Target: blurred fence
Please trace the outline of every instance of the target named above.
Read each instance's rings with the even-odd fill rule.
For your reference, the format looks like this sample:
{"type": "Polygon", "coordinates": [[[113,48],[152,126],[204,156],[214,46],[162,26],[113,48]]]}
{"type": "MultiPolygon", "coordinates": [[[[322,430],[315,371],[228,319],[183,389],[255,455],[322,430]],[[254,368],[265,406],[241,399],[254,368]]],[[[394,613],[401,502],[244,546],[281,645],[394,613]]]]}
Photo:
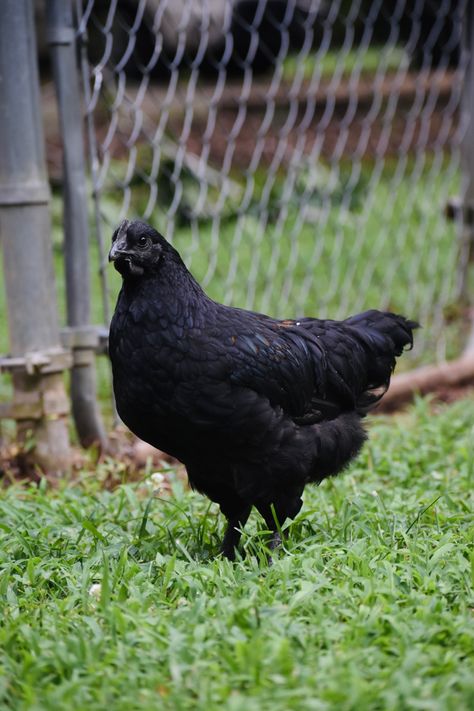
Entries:
{"type": "Polygon", "coordinates": [[[368,307],[386,308],[409,314],[424,324],[413,357],[430,361],[452,356],[460,349],[465,322],[467,253],[460,228],[444,218],[448,200],[460,192],[460,148],[463,132],[460,109],[467,54],[461,50],[462,23],[467,4],[454,0],[369,1],[279,0],[141,0],[106,3],[97,1],[77,5],[89,140],[90,160],[98,238],[107,241],[117,220],[133,215],[145,217],[173,241],[213,297],[242,306],[286,316],[307,314],[337,318],[368,307]]]}
{"type": "Polygon", "coordinates": [[[474,8],[465,0],[44,0],[2,0],[0,18],[4,41],[0,49],[0,89],[1,114],[0,215],[10,331],[10,356],[0,357],[0,369],[13,372],[14,400],[0,405],[0,418],[13,418],[40,433],[55,417],[65,421],[64,397],[49,398],[45,384],[53,369],[57,382],[64,370],[71,369],[72,410],[81,443],[107,442],[95,401],[94,357],[105,340],[91,322],[108,324],[120,280],[107,264],[110,235],[120,219],[138,216],[148,220],[172,241],[213,298],[279,316],[343,317],[366,308],[392,309],[422,322],[411,362],[433,362],[460,355],[467,340],[472,316],[472,275],[474,195],[474,8]],[[56,257],[64,251],[66,327],[59,333],[47,248],[49,195],[44,178],[43,139],[37,119],[40,111],[33,36],[33,7],[42,61],[49,44],[50,65],[43,61],[42,101],[48,170],[64,208],[64,242],[56,245],[56,257]],[[21,284],[44,286],[48,307],[38,300],[26,321],[17,306],[31,294],[21,284]],[[38,233],[37,214],[43,215],[37,258],[15,238],[38,233]],[[22,173],[37,181],[27,195],[22,173]],[[57,96],[59,122],[54,118],[52,92],[57,96]],[[15,121],[15,112],[34,121],[15,121]]]}

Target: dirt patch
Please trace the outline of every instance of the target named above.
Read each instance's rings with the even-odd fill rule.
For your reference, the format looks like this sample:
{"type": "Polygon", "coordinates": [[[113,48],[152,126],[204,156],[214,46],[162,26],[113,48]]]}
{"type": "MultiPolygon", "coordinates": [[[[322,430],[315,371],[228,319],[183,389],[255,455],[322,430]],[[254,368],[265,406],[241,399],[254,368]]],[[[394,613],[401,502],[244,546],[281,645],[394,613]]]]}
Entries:
{"type": "MultiPolygon", "coordinates": [[[[142,482],[146,491],[150,492],[158,487],[161,493],[169,493],[171,486],[171,480],[177,477],[187,483],[187,477],[183,465],[165,453],[154,448],[137,438],[124,428],[120,427],[109,433],[109,447],[107,452],[100,452],[92,448],[86,451],[74,446],[71,450],[71,466],[66,475],[68,480],[73,484],[85,478],[93,478],[99,481],[104,488],[112,489],[124,482],[142,482]]],[[[0,487],[18,483],[39,483],[46,473],[35,466],[31,452],[25,451],[19,443],[13,441],[3,444],[0,448],[0,487]]],[[[48,477],[50,483],[54,486],[54,479],[48,477]]]]}
{"type": "MultiPolygon", "coordinates": [[[[459,142],[459,108],[461,80],[460,72],[449,71],[391,73],[378,80],[372,75],[341,77],[336,85],[330,77],[314,85],[306,79],[298,88],[284,81],[273,89],[268,79],[254,79],[249,90],[239,81],[227,82],[217,96],[215,85],[199,85],[189,99],[186,84],[180,82],[170,100],[165,87],[150,85],[142,96],[139,85],[129,84],[117,111],[112,114],[107,107],[114,98],[114,85],[108,88],[109,103],[100,100],[93,115],[99,156],[107,154],[117,160],[128,158],[133,146],[157,145],[157,126],[164,121],[158,140],[171,142],[177,150],[184,150],[198,156],[204,155],[208,163],[218,169],[225,163],[225,171],[254,169],[254,163],[261,167],[284,168],[300,156],[321,157],[329,161],[395,158],[414,153],[449,149],[459,142]],[[110,130],[113,115],[114,128],[110,130]]],[[[53,86],[48,84],[43,87],[43,110],[46,133],[48,167],[54,179],[61,180],[62,156],[53,86]]]]}
{"type": "Polygon", "coordinates": [[[312,156],[332,161],[353,159],[362,160],[400,157],[410,153],[448,149],[458,141],[458,114],[457,110],[459,79],[454,73],[407,74],[402,81],[396,74],[375,85],[372,77],[363,77],[356,83],[343,79],[335,91],[328,80],[315,91],[307,84],[293,97],[290,87],[283,87],[274,97],[257,90],[244,102],[236,92],[233,101],[230,94],[205,113],[196,110],[189,127],[188,116],[172,116],[168,125],[174,140],[196,155],[208,152],[210,162],[217,165],[230,161],[232,167],[244,170],[250,167],[258,149],[259,165],[285,167],[297,156],[312,156]]]}

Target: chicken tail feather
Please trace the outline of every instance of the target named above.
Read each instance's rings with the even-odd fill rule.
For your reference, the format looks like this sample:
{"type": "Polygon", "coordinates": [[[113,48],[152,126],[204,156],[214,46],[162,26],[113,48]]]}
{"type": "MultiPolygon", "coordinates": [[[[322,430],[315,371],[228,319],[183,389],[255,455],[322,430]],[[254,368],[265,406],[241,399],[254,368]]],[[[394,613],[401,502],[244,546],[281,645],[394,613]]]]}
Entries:
{"type": "Polygon", "coordinates": [[[377,403],[388,389],[391,375],[395,367],[396,359],[406,348],[411,349],[413,345],[413,331],[419,327],[418,323],[396,314],[371,310],[351,317],[343,322],[352,329],[353,334],[364,347],[367,353],[367,387],[357,400],[358,413],[363,414],[377,403]]]}

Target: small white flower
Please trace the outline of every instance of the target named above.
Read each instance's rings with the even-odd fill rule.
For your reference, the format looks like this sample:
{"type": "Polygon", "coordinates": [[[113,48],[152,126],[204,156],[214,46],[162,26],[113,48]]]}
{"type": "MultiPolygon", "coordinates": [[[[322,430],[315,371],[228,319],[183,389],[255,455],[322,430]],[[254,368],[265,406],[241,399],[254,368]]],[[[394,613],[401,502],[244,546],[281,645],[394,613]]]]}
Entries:
{"type": "Polygon", "coordinates": [[[162,485],[165,480],[165,476],[160,472],[155,472],[151,474],[150,479],[154,486],[158,488],[162,485]]]}
{"type": "Polygon", "coordinates": [[[101,594],[101,584],[99,583],[95,583],[93,584],[92,584],[89,590],[89,595],[98,599],[100,598],[101,594]]]}
{"type": "Polygon", "coordinates": [[[165,475],[160,472],[153,472],[150,477],[150,484],[155,494],[159,494],[164,481],[165,481],[165,475]]]}
{"type": "Polygon", "coordinates": [[[376,490],[372,490],[371,495],[374,497],[378,497],[378,492],[376,490]]]}

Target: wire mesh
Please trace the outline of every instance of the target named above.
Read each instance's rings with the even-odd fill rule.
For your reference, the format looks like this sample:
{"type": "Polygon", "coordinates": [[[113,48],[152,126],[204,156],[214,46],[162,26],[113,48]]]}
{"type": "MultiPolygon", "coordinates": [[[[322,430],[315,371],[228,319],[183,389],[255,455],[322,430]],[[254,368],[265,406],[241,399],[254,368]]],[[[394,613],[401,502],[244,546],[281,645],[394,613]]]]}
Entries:
{"type": "Polygon", "coordinates": [[[104,278],[105,240],[120,219],[137,215],[149,221],[177,246],[185,261],[213,298],[279,316],[312,316],[340,318],[369,307],[391,309],[417,319],[424,325],[413,357],[427,361],[455,355],[462,335],[463,307],[459,229],[443,215],[448,199],[460,190],[460,147],[463,130],[460,108],[466,55],[460,49],[465,2],[458,0],[342,0],[330,2],[323,0],[126,0],[77,2],[77,11],[96,223],[104,278]]]}

